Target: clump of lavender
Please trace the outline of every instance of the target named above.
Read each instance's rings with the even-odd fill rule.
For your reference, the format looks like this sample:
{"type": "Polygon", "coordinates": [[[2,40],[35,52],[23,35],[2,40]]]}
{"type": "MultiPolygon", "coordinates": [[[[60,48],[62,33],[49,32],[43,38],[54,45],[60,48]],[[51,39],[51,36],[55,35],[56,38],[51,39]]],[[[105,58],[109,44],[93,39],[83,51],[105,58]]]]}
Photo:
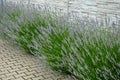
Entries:
{"type": "MultiPolygon", "coordinates": [[[[120,79],[120,36],[119,32],[120,28],[119,27],[111,28],[111,25],[105,26],[101,25],[104,23],[95,20],[93,19],[78,18],[77,16],[74,16],[76,22],[71,21],[67,22],[66,19],[62,18],[58,15],[53,15],[55,14],[51,11],[47,11],[43,9],[38,9],[34,10],[34,8],[28,9],[29,8],[25,6],[23,7],[19,7],[16,6],[12,7],[6,7],[0,15],[1,19],[0,22],[0,26],[2,26],[1,31],[8,37],[14,41],[24,49],[28,52],[35,55],[37,54],[38,56],[43,55],[45,56],[46,62],[52,69],[57,70],[74,75],[77,79],[82,80],[115,80],[120,79]]],[[[120,23],[117,23],[117,25],[120,24],[120,23]]]]}

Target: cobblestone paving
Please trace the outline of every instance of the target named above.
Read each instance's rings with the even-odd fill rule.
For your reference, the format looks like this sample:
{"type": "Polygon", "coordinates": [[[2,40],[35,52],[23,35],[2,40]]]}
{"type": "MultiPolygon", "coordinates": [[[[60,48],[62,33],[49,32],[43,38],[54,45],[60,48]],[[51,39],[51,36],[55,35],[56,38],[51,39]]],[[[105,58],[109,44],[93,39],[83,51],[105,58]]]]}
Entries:
{"type": "Polygon", "coordinates": [[[54,71],[53,71],[44,64],[43,61],[38,60],[38,58],[25,52],[24,51],[19,49],[15,46],[10,44],[6,41],[4,41],[0,39],[0,80],[74,80],[73,78],[68,75],[65,75],[61,73],[54,71]]]}

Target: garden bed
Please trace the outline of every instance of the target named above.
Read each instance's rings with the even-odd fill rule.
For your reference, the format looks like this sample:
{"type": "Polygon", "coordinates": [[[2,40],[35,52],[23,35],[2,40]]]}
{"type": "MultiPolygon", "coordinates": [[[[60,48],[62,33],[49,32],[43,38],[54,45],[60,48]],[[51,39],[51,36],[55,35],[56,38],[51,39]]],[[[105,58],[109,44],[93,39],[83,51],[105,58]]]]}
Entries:
{"type": "Polygon", "coordinates": [[[81,80],[115,80],[120,79],[120,34],[119,29],[120,31],[120,26],[116,25],[107,25],[110,23],[101,23],[101,21],[96,21],[92,19],[85,18],[83,19],[76,16],[74,16],[74,19],[68,21],[69,17],[67,16],[61,16],[59,15],[60,13],[50,11],[50,10],[45,8],[41,9],[28,8],[24,6],[25,7],[21,6],[15,5],[13,6],[7,6],[2,9],[0,15],[0,27],[2,35],[7,39],[12,40],[21,47],[28,52],[34,55],[43,56],[45,57],[46,62],[52,69],[64,72],[73,75],[78,79],[81,80]]]}

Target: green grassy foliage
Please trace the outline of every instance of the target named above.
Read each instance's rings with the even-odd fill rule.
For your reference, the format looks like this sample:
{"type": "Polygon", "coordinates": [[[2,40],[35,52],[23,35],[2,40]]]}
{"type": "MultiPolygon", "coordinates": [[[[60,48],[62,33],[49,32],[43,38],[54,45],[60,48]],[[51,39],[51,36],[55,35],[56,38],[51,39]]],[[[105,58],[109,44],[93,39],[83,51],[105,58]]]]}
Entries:
{"type": "Polygon", "coordinates": [[[5,27],[1,28],[3,33],[7,36],[9,37],[9,39],[13,40],[18,44],[24,49],[32,54],[43,55],[46,57],[46,61],[49,66],[51,66],[52,69],[62,71],[73,75],[80,80],[116,80],[120,79],[120,31],[119,33],[120,28],[114,29],[110,29],[106,25],[106,28],[100,27],[91,26],[91,27],[86,26],[82,27],[80,27],[84,25],[81,22],[80,25],[72,25],[72,29],[71,26],[67,23],[63,19],[62,24],[60,19],[50,12],[40,11],[31,11],[23,10],[16,8],[14,8],[18,10],[10,10],[6,13],[4,13],[6,12],[0,13],[0,19],[1,17],[0,23],[1,27],[5,27]],[[4,17],[1,16],[6,16],[4,17]]]}

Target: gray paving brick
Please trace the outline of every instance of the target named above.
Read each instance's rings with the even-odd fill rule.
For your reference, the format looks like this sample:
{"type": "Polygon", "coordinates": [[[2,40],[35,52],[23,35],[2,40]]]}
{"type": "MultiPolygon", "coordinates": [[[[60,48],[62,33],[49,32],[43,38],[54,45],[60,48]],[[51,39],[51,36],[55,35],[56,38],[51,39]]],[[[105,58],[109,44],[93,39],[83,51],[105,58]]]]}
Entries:
{"type": "MultiPolygon", "coordinates": [[[[0,52],[1,50],[0,57],[0,80],[54,80],[58,78],[61,80],[66,79],[64,78],[68,78],[68,80],[69,80],[68,76],[66,75],[62,75],[61,73],[54,71],[53,71],[43,63],[42,62],[41,63],[39,59],[34,56],[27,53],[21,50],[15,46],[10,44],[10,43],[7,42],[2,40],[1,38],[0,40],[0,52]]],[[[73,80],[75,79],[73,79],[72,78],[72,77],[70,78],[73,80]]]]}

